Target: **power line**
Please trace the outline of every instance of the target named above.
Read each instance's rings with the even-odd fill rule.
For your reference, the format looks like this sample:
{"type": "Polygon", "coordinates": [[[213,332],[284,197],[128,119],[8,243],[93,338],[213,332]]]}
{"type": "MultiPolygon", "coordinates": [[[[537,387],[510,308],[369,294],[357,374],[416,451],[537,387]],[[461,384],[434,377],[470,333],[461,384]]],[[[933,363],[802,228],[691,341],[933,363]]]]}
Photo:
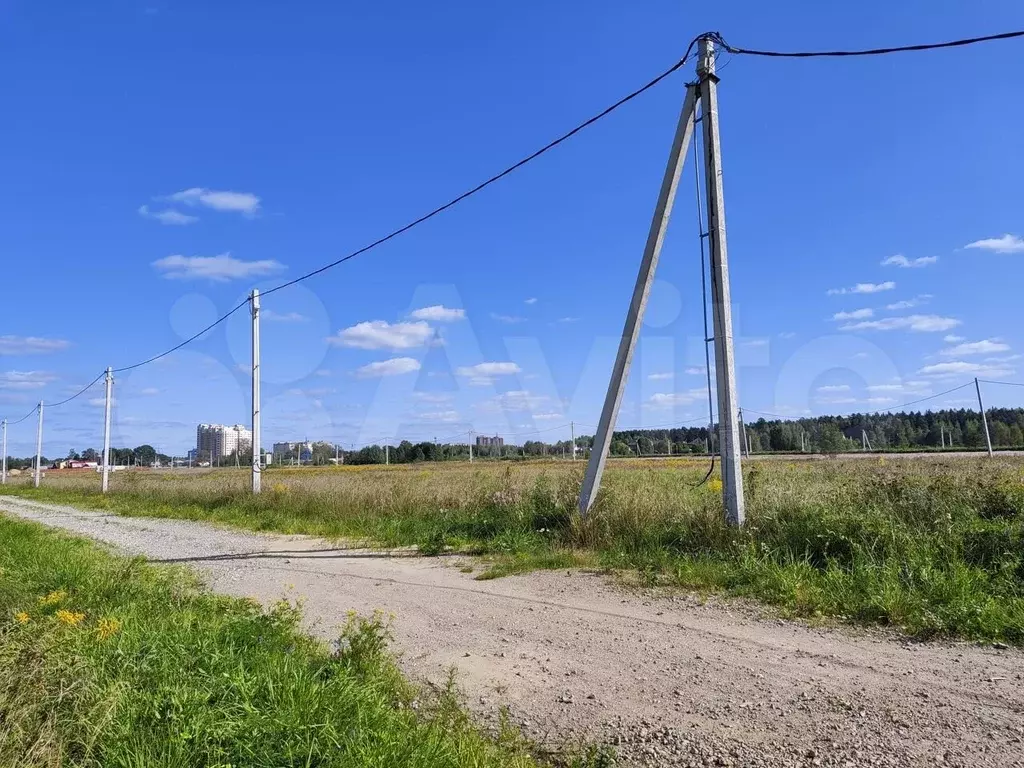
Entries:
{"type": "Polygon", "coordinates": [[[47,403],[46,407],[51,409],[68,403],[82,395],[98,382],[105,374],[105,372],[101,372],[97,377],[84,387],[74,394],[67,398],[58,402],[51,403],[47,403]]]}
{"type": "Polygon", "coordinates": [[[998,385],[1019,386],[1024,387],[1024,383],[1009,382],[992,380],[978,379],[983,383],[998,385]]]}
{"type": "Polygon", "coordinates": [[[688,61],[697,37],[689,45],[683,58],[642,86],[541,148],[472,188],[422,216],[363,247],[343,257],[262,293],[266,296],[310,278],[352,259],[383,244],[421,224],[474,195],[561,144],[653,87],[683,66],[688,61]]]}
{"type": "MultiPolygon", "coordinates": [[[[553,149],[655,86],[682,67],[689,59],[694,46],[699,38],[693,38],[684,55],[680,60],[645,84],[529,155],[440,206],[347,255],[261,293],[264,297],[313,277],[348,261],[381,245],[446,211],[553,149]]],[[[227,319],[247,303],[247,299],[202,330],[168,350],[138,363],[114,369],[114,372],[123,372],[146,365],[170,354],[187,345],[227,319]]]]}
{"type": "MultiPolygon", "coordinates": [[[[915,400],[884,408],[877,409],[868,413],[882,413],[901,409],[946,395],[964,388],[973,385],[973,380],[947,390],[920,398],[915,400]]],[[[743,410],[751,413],[783,420],[788,420],[806,418],[813,419],[818,417],[810,416],[802,417],[784,416],[772,413],[759,411],[744,407],[743,410]]],[[[1003,383],[1001,382],[988,382],[991,383],[1003,383]]]]}
{"type": "Polygon", "coordinates": [[[743,48],[731,46],[717,33],[711,34],[712,38],[730,53],[752,55],[765,57],[782,58],[850,57],[880,55],[902,52],[915,52],[960,47],[980,43],[1024,37],[1024,30],[996,34],[935,43],[917,44],[870,49],[786,52],[743,48]]]}
{"type": "Polygon", "coordinates": [[[24,421],[37,412],[38,406],[34,406],[26,415],[15,421],[8,421],[7,425],[8,427],[13,426],[19,424],[24,421]]]}
{"type": "Polygon", "coordinates": [[[135,369],[156,361],[180,349],[198,338],[227,319],[240,309],[249,303],[248,297],[227,313],[216,320],[192,336],[173,347],[161,353],[140,362],[118,368],[114,368],[112,372],[116,373],[128,371],[135,369]]]}

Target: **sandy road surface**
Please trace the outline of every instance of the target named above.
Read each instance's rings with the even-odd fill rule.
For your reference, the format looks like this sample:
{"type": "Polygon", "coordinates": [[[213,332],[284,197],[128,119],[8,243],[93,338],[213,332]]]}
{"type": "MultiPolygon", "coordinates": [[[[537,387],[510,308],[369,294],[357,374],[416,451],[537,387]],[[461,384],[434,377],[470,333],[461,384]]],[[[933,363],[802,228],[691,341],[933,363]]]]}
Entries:
{"type": "Polygon", "coordinates": [[[453,666],[470,705],[487,723],[495,719],[498,706],[507,703],[517,724],[534,739],[555,748],[576,737],[612,744],[629,764],[656,765],[1024,766],[1024,693],[1021,651],[959,644],[914,644],[874,632],[851,629],[817,629],[756,615],[752,608],[725,604],[703,605],[690,598],[647,598],[624,592],[600,576],[555,571],[481,582],[457,570],[454,560],[375,555],[312,538],[235,532],[190,522],[121,517],[0,496],[0,510],[83,534],[151,559],[187,563],[201,570],[215,591],[270,601],[286,596],[303,596],[312,632],[333,639],[347,609],[369,612],[378,607],[394,614],[395,643],[409,675],[439,682],[453,666]]]}

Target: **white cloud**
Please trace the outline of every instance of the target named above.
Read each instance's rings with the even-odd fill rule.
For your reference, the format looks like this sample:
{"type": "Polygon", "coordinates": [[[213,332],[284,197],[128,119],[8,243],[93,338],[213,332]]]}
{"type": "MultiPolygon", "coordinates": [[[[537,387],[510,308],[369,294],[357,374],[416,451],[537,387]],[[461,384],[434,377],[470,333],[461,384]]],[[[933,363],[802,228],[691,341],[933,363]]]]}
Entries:
{"type": "Polygon", "coordinates": [[[185,214],[173,209],[167,209],[159,211],[151,211],[147,205],[142,205],[138,210],[139,215],[148,218],[156,220],[166,225],[186,225],[194,223],[198,221],[198,217],[185,214]]]}
{"type": "Polygon", "coordinates": [[[146,396],[154,396],[160,394],[160,389],[153,387],[147,387],[140,390],[140,394],[146,396]]]}
{"type": "Polygon", "coordinates": [[[845,384],[839,385],[824,385],[817,388],[817,391],[822,393],[829,392],[845,392],[851,390],[850,386],[845,384]]]}
{"type": "Polygon", "coordinates": [[[21,390],[39,389],[56,380],[57,376],[49,372],[35,371],[8,371],[0,373],[0,389],[21,390]]]}
{"type": "Polygon", "coordinates": [[[859,283],[851,288],[828,289],[827,295],[860,294],[870,294],[895,289],[896,285],[895,282],[889,281],[879,283],[859,283]]]}
{"type": "Polygon", "coordinates": [[[369,363],[357,369],[356,374],[363,378],[390,376],[406,374],[420,370],[421,365],[418,360],[408,357],[397,357],[388,360],[369,363]]]}
{"type": "Polygon", "coordinates": [[[908,300],[903,300],[886,305],[885,310],[894,311],[914,308],[926,302],[932,298],[930,294],[923,294],[908,300]]]}
{"type": "Polygon", "coordinates": [[[951,334],[944,337],[943,341],[947,343],[956,343],[964,341],[966,337],[951,334]]]}
{"type": "Polygon", "coordinates": [[[928,266],[937,262],[938,256],[921,257],[910,259],[901,254],[897,254],[884,259],[881,263],[882,266],[895,266],[903,268],[919,268],[928,266]]]}
{"type": "Polygon", "coordinates": [[[328,387],[300,388],[289,388],[285,394],[292,396],[314,398],[312,399],[321,398],[329,394],[333,394],[336,390],[328,387]]]}
{"type": "Polygon", "coordinates": [[[260,210],[260,198],[252,193],[213,190],[205,188],[194,187],[170,195],[165,199],[191,206],[201,206],[218,211],[237,212],[252,217],[260,210]]]}
{"type": "MultiPolygon", "coordinates": [[[[95,398],[91,398],[87,401],[89,406],[96,407],[105,407],[106,403],[105,397],[99,397],[95,398]]],[[[111,405],[116,407],[118,404],[118,398],[112,396],[111,401],[111,405]]]]}
{"type": "Polygon", "coordinates": [[[260,315],[261,319],[274,322],[294,323],[295,322],[308,322],[310,318],[297,312],[288,312],[280,313],[270,309],[260,309],[260,315]]]}
{"type": "Polygon", "coordinates": [[[823,398],[819,401],[823,404],[838,405],[852,404],[858,402],[856,398],[852,397],[832,397],[830,398],[823,398]]]}
{"type": "Polygon", "coordinates": [[[525,318],[519,316],[498,314],[499,313],[491,313],[491,318],[500,322],[508,324],[514,324],[524,322],[525,318]]]}
{"type": "Polygon", "coordinates": [[[459,421],[460,417],[458,412],[454,410],[437,411],[425,412],[414,415],[414,418],[419,421],[445,423],[451,423],[459,421]]]}
{"type": "Polygon", "coordinates": [[[521,373],[520,367],[515,362],[484,362],[471,366],[457,367],[456,374],[460,376],[469,377],[469,384],[484,385],[492,383],[494,377],[521,373]]]}
{"type": "Polygon", "coordinates": [[[964,248],[971,249],[977,249],[989,251],[997,253],[1024,253],[1024,238],[1004,233],[1003,237],[983,239],[967,244],[964,248]]]}
{"type": "Polygon", "coordinates": [[[1013,355],[1000,356],[985,358],[985,362],[989,362],[1004,363],[1013,361],[1018,360],[1022,358],[1022,354],[1011,354],[1013,355]]]}
{"type": "Polygon", "coordinates": [[[337,335],[328,338],[328,342],[339,346],[366,349],[408,349],[426,345],[434,337],[434,329],[424,321],[391,323],[381,320],[361,322],[354,326],[339,331],[337,335]]]}
{"type": "Polygon", "coordinates": [[[511,390],[500,394],[492,402],[491,408],[497,407],[501,409],[524,411],[532,411],[546,404],[550,400],[547,396],[536,394],[527,390],[511,390]]]}
{"type": "Polygon", "coordinates": [[[863,308],[847,312],[839,312],[834,314],[832,319],[836,321],[865,319],[873,316],[873,309],[869,308],[863,308]]]}
{"type": "Polygon", "coordinates": [[[567,316],[559,318],[557,322],[562,323],[573,323],[578,322],[580,318],[571,316],[567,316]]]}
{"type": "Polygon", "coordinates": [[[524,300],[524,303],[528,305],[532,305],[537,303],[538,299],[535,297],[531,297],[524,300]]]}
{"type": "Polygon", "coordinates": [[[28,337],[9,335],[2,335],[0,339],[0,355],[21,355],[44,354],[65,350],[70,346],[70,342],[62,339],[53,339],[38,337],[28,337]]]}
{"type": "Polygon", "coordinates": [[[284,265],[274,260],[245,261],[233,258],[228,252],[212,257],[173,255],[152,262],[152,266],[163,273],[166,279],[204,279],[213,282],[224,282],[236,279],[248,279],[259,276],[268,275],[284,269],[284,265]]]}
{"type": "Polygon", "coordinates": [[[910,315],[910,316],[887,318],[881,320],[865,321],[844,325],[839,328],[846,331],[869,330],[887,331],[896,330],[908,330],[918,332],[939,332],[948,330],[961,324],[961,320],[933,315],[910,315]]]}
{"type": "Polygon", "coordinates": [[[675,375],[671,372],[660,372],[658,373],[653,373],[648,376],[648,379],[653,380],[665,380],[672,379],[675,375]]]}
{"type": "Polygon", "coordinates": [[[858,352],[853,355],[853,359],[866,359],[870,357],[869,353],[863,352],[858,352]]]}
{"type": "Polygon", "coordinates": [[[781,339],[788,339],[792,338],[796,336],[796,332],[780,332],[777,336],[781,339]]]}
{"type": "Polygon", "coordinates": [[[706,373],[706,368],[702,367],[690,367],[685,369],[684,373],[688,375],[702,375],[706,373]]]}
{"type": "Polygon", "coordinates": [[[454,398],[454,394],[443,392],[413,392],[413,398],[421,402],[438,404],[451,402],[454,398]]]}
{"type": "Polygon", "coordinates": [[[880,396],[878,397],[871,397],[867,398],[864,402],[871,405],[883,405],[887,403],[895,402],[895,398],[889,397],[880,396]]]}
{"type": "Polygon", "coordinates": [[[332,371],[328,369],[319,369],[315,371],[314,375],[320,377],[329,377],[332,375],[332,371]]]}
{"type": "Polygon", "coordinates": [[[649,406],[653,408],[666,408],[692,404],[701,401],[707,397],[707,390],[703,388],[694,388],[683,392],[663,393],[657,393],[652,395],[648,401],[649,406]]]}
{"type": "Polygon", "coordinates": [[[767,346],[768,340],[763,338],[755,338],[753,339],[741,340],[740,343],[742,346],[753,347],[767,346]]]}
{"type": "Polygon", "coordinates": [[[871,385],[867,386],[868,392],[905,392],[920,393],[929,386],[927,382],[913,381],[906,381],[908,382],[871,385]]]}
{"type": "Polygon", "coordinates": [[[1012,374],[1013,370],[1004,366],[988,365],[963,361],[952,361],[925,366],[919,370],[919,374],[929,376],[1003,376],[1012,374]]]}
{"type": "Polygon", "coordinates": [[[458,308],[448,308],[441,305],[433,305],[415,310],[411,313],[411,317],[418,320],[423,320],[439,322],[450,322],[465,319],[466,315],[464,309],[458,308]]]}
{"type": "Polygon", "coordinates": [[[992,354],[1011,350],[1009,345],[996,339],[987,339],[982,341],[960,343],[955,346],[941,351],[940,354],[944,356],[954,357],[979,354],[992,354]]]}
{"type": "Polygon", "coordinates": [[[557,420],[563,418],[563,415],[557,412],[547,412],[545,413],[533,414],[533,419],[538,421],[551,420],[557,420]]]}

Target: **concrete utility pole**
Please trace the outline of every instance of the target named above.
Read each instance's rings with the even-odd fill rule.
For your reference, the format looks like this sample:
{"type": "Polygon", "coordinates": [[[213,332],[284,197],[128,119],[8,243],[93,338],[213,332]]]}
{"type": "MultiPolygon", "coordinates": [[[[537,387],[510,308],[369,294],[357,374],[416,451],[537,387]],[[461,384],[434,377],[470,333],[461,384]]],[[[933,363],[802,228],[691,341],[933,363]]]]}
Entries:
{"type": "Polygon", "coordinates": [[[259,494],[261,490],[261,413],[260,326],[260,306],[258,290],[254,289],[250,298],[252,323],[251,342],[252,367],[251,386],[252,414],[252,454],[251,485],[253,494],[259,494]]]}
{"type": "Polygon", "coordinates": [[[389,465],[389,443],[385,442],[385,462],[386,466],[389,465]]]}
{"type": "Polygon", "coordinates": [[[576,453],[577,453],[575,440],[574,429],[574,422],[571,421],[570,424],[571,440],[572,444],[571,449],[571,457],[572,461],[576,461],[576,453]]]}
{"type": "Polygon", "coordinates": [[[101,489],[102,493],[108,493],[109,474],[110,432],[112,400],[112,390],[113,382],[112,367],[107,367],[105,374],[105,395],[104,428],[102,463],[102,470],[101,489]]]}
{"type": "Polygon", "coordinates": [[[699,42],[698,72],[700,83],[705,160],[708,229],[716,374],[718,397],[719,445],[723,488],[723,500],[727,523],[741,526],[745,517],[745,508],[740,454],[737,393],[735,377],[734,346],[731,310],[731,296],[728,265],[720,141],[718,120],[717,77],[715,73],[714,44],[707,37],[699,42]]]}
{"type": "Polygon", "coordinates": [[[983,425],[987,449],[989,457],[993,457],[993,451],[987,419],[982,399],[979,380],[975,376],[975,382],[980,412],[983,425]]]}
{"type": "Polygon", "coordinates": [[[473,461],[473,446],[472,442],[473,438],[473,434],[471,430],[468,434],[469,452],[469,462],[472,463],[473,461]]]}
{"type": "Polygon", "coordinates": [[[746,458],[750,456],[749,438],[743,417],[742,409],[738,409],[738,416],[740,429],[743,437],[743,453],[746,458]]]}
{"type": "Polygon", "coordinates": [[[7,421],[5,418],[0,424],[0,428],[2,428],[2,447],[0,447],[0,453],[2,453],[2,457],[0,457],[0,462],[2,462],[2,468],[0,468],[0,484],[6,484],[7,474],[7,421]]]}
{"type": "Polygon", "coordinates": [[[40,486],[41,478],[42,435],[44,404],[41,399],[38,406],[37,444],[36,449],[36,463],[34,475],[34,487],[38,488],[40,486]]]}
{"type": "Polygon", "coordinates": [[[698,87],[689,84],[679,118],[635,285],[588,463],[579,501],[579,513],[584,516],[589,512],[598,491],[608,455],[614,427],[623,395],[642,320],[668,224],[686,152],[693,135],[698,87]]]}
{"type": "Polygon", "coordinates": [[[945,449],[945,445],[944,426],[940,424],[940,445],[941,449],[945,449]]]}

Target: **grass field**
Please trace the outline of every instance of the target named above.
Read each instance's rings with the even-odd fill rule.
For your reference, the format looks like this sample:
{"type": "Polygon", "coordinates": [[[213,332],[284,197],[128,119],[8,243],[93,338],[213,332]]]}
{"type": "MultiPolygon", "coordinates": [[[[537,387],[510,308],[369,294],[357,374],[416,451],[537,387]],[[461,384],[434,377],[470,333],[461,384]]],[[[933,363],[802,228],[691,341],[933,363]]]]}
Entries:
{"type": "Polygon", "coordinates": [[[740,531],[723,525],[718,478],[694,489],[708,467],[704,460],[612,461],[595,511],[584,521],[574,514],[583,465],[565,462],[509,463],[490,462],[268,470],[261,497],[250,496],[246,471],[117,473],[108,498],[97,494],[98,476],[48,477],[42,489],[8,485],[7,492],[134,514],[209,520],[250,528],[355,539],[386,546],[417,545],[428,555],[452,548],[479,553],[490,560],[489,576],[534,568],[578,565],[636,572],[646,581],[757,598],[798,616],[836,616],[853,621],[891,625],[918,636],[954,635],[1024,644],[1024,461],[1014,457],[930,457],[747,463],[745,470],[748,524],[740,531]]]}
{"type": "Polygon", "coordinates": [[[451,692],[426,696],[403,681],[386,650],[387,629],[380,619],[350,619],[335,653],[298,631],[296,608],[283,604],[268,613],[249,601],[214,596],[199,589],[187,571],[154,566],[104,553],[90,543],[0,516],[0,764],[7,768],[73,766],[115,768],[162,766],[435,766],[535,766],[517,732],[509,729],[495,741],[479,736],[451,692]]]}

